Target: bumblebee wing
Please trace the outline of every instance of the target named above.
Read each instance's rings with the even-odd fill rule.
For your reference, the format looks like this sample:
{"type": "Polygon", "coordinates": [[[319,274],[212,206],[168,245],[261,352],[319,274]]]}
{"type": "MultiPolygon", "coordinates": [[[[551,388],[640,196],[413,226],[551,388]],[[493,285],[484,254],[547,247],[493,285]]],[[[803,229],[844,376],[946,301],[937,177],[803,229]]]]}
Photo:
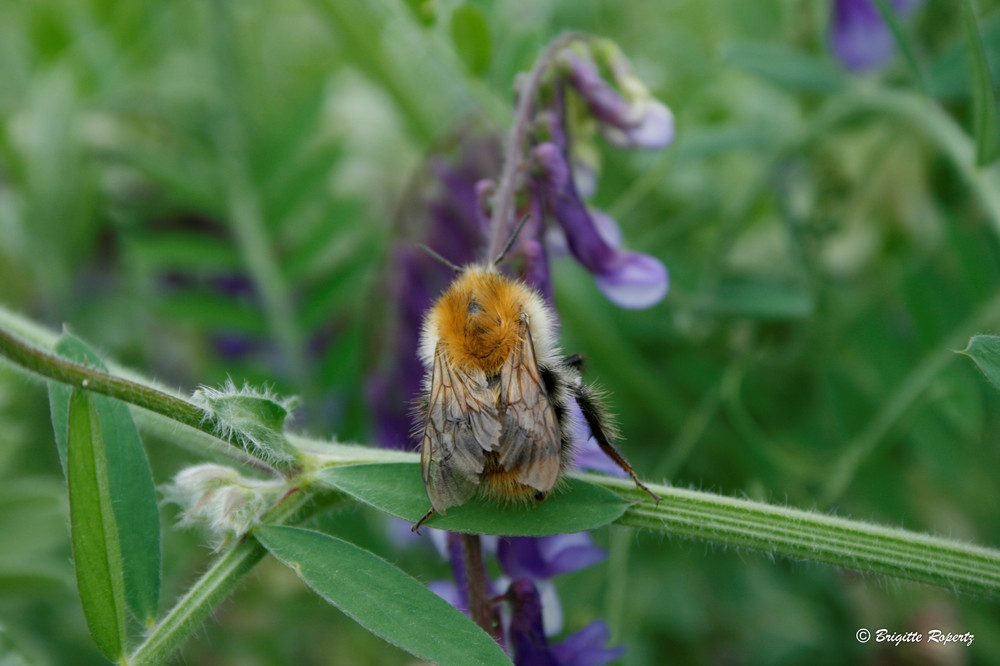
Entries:
{"type": "Polygon", "coordinates": [[[432,506],[437,513],[444,514],[449,507],[464,503],[475,494],[484,465],[484,451],[495,449],[499,444],[501,425],[494,395],[481,372],[466,372],[452,366],[440,343],[435,352],[421,450],[422,477],[432,506]]]}
{"type": "Polygon", "coordinates": [[[503,429],[500,441],[500,464],[506,470],[517,470],[517,481],[545,493],[555,485],[560,469],[560,447],[561,437],[557,418],[539,371],[529,328],[526,320],[522,318],[518,326],[519,341],[501,368],[501,405],[503,409],[503,429]]]}

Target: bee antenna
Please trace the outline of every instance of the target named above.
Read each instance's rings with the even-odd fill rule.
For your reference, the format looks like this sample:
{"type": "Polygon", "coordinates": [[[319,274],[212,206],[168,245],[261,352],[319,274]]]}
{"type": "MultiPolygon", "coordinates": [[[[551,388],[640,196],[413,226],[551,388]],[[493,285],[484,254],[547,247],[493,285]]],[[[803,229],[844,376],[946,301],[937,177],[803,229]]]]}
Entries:
{"type": "Polygon", "coordinates": [[[494,262],[494,266],[497,266],[505,257],[513,245],[521,231],[531,216],[530,212],[524,216],[520,221],[499,256],[494,262]]]}
{"type": "Polygon", "coordinates": [[[418,244],[417,246],[433,258],[442,264],[452,269],[456,273],[460,273],[462,269],[447,259],[425,244],[418,244]]]}

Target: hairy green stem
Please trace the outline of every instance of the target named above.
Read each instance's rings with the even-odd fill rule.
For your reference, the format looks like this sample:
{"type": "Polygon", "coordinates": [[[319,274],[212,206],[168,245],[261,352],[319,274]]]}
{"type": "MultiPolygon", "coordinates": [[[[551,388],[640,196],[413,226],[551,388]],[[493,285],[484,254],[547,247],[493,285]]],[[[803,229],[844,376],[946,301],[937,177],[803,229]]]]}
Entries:
{"type": "Polygon", "coordinates": [[[626,497],[641,500],[625,511],[618,524],[698,539],[873,573],[882,574],[938,586],[958,592],[964,592],[1000,599],[1000,550],[981,547],[958,541],[814,512],[665,486],[650,485],[650,489],[662,497],[660,504],[654,504],[628,480],[581,473],[579,477],[611,489],[626,497]]]}
{"type": "MultiPolygon", "coordinates": [[[[172,654],[202,623],[210,614],[235,588],[242,579],[263,558],[267,551],[255,538],[248,536],[220,557],[183,596],[130,656],[128,663],[132,666],[158,665],[166,662],[172,654]]],[[[260,524],[287,524],[301,521],[308,513],[310,503],[315,502],[317,492],[309,488],[298,488],[291,492],[261,517],[260,524]]]]}
{"type": "Polygon", "coordinates": [[[904,30],[899,14],[894,6],[890,5],[889,0],[874,0],[875,5],[889,29],[910,70],[912,78],[917,86],[922,92],[926,92],[926,84],[913,43],[904,30]]]}
{"type": "Polygon", "coordinates": [[[162,414],[175,421],[200,430],[204,430],[202,410],[193,404],[140,383],[135,382],[71,361],[30,344],[0,326],[0,354],[23,368],[53,380],[112,397],[137,406],[162,414]]]}
{"type": "MultiPolygon", "coordinates": [[[[664,499],[655,506],[631,481],[594,474],[576,474],[579,478],[601,485],[637,503],[628,509],[617,524],[688,537],[869,572],[888,575],[1000,599],[1000,550],[819,513],[720,496],[709,493],[649,484],[664,499]]],[[[192,630],[263,554],[252,538],[227,553],[161,622],[136,654],[163,657],[192,630]]],[[[162,406],[157,390],[65,361],[28,345],[0,326],[0,353],[46,376],[80,386],[83,379],[96,380],[108,395],[148,408],[162,406]]],[[[411,462],[417,475],[418,454],[315,441],[291,435],[290,441],[302,450],[310,468],[381,461],[411,462]]],[[[307,488],[299,488],[263,518],[268,523],[288,522],[314,494],[307,488]]],[[[1000,297],[996,298],[965,324],[974,328],[1000,314],[1000,297]]],[[[922,372],[913,386],[923,386],[927,381],[922,372]]],[[[966,333],[958,329],[952,337],[957,339],[966,333]]],[[[151,659],[134,663],[156,663],[151,659]]]]}
{"type": "MultiPolygon", "coordinates": [[[[29,343],[0,325],[0,357],[5,357],[22,368],[47,378],[111,397],[158,414],[170,420],[218,438],[212,423],[206,419],[203,410],[194,404],[146,384],[131,380],[76,363],[29,343]]],[[[275,473],[274,469],[265,462],[248,456],[245,451],[230,442],[226,449],[220,450],[231,458],[269,473],[275,473]]]]}

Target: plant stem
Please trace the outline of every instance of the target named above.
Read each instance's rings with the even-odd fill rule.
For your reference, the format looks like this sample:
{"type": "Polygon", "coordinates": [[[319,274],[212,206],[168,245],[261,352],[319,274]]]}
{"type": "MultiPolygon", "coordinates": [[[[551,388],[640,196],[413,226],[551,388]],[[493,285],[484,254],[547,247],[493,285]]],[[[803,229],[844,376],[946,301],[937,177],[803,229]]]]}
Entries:
{"type": "MultiPolygon", "coordinates": [[[[76,363],[30,344],[4,328],[0,326],[0,354],[23,368],[47,378],[114,398],[164,416],[173,421],[217,437],[212,424],[204,418],[204,412],[194,404],[149,386],[76,363]]],[[[228,454],[232,458],[270,473],[275,473],[274,469],[262,461],[250,457],[240,448],[230,443],[228,454]]]]}
{"type": "Polygon", "coordinates": [[[465,572],[469,612],[472,619],[485,631],[495,639],[499,640],[500,634],[500,626],[496,619],[490,600],[491,596],[487,587],[485,567],[483,559],[480,536],[472,534],[460,534],[461,549],[465,572]]]}
{"type": "Polygon", "coordinates": [[[163,415],[177,422],[202,430],[203,411],[193,404],[150,387],[71,361],[30,344],[0,327],[0,354],[26,369],[53,380],[118,399],[163,415]]]}
{"type": "Polygon", "coordinates": [[[629,562],[630,548],[636,532],[631,528],[615,524],[610,530],[606,600],[604,616],[611,630],[611,643],[618,643],[624,641],[625,613],[628,598],[629,562]]]}
{"type": "MultiPolygon", "coordinates": [[[[133,653],[127,662],[132,666],[141,666],[161,664],[197,629],[219,603],[233,591],[241,579],[263,558],[267,551],[252,535],[247,537],[221,556],[211,567],[188,591],[156,626],[145,640],[133,653]]],[[[261,517],[260,524],[286,524],[302,519],[304,510],[310,502],[314,501],[316,492],[305,488],[300,488],[290,493],[261,517]]]]}
{"type": "MultiPolygon", "coordinates": [[[[618,524],[715,542],[932,584],[951,590],[1000,599],[1000,550],[819,513],[652,484],[647,485],[664,499],[655,506],[628,480],[593,474],[572,475],[603,486],[636,503],[626,511],[618,524]]],[[[253,539],[248,539],[223,556],[162,621],[135,655],[158,655],[161,661],[177,645],[263,554],[253,539]]],[[[58,358],[29,345],[0,326],[0,354],[46,377],[78,386],[89,379],[87,388],[139,405],[170,418],[175,418],[164,406],[175,402],[191,405],[155,389],[58,358]]],[[[409,462],[418,476],[419,454],[310,440],[290,435],[292,442],[308,454],[311,470],[333,465],[375,462],[409,462]]],[[[953,333],[936,355],[950,357],[946,346],[961,347],[966,326],[979,328],[994,317],[1000,318],[1000,297],[996,297],[953,333]]],[[[300,488],[262,518],[271,523],[289,522],[292,515],[314,497],[315,492],[300,488]]],[[[931,375],[917,368],[915,378],[906,381],[889,402],[895,405],[883,423],[892,423],[899,414],[897,410],[922,390],[931,375]]],[[[936,359],[925,361],[932,369],[940,367],[936,359]]],[[[18,330],[29,330],[24,326],[8,324],[18,330]]],[[[159,663],[149,659],[136,663],[159,663]]],[[[0,309],[0,322],[7,316],[0,309]]]]}
{"type": "Polygon", "coordinates": [[[630,481],[590,474],[576,476],[609,488],[630,499],[639,499],[638,503],[628,508],[617,524],[699,539],[848,568],[864,572],[877,573],[934,585],[958,592],[967,592],[1000,600],[1000,551],[944,538],[791,508],[658,485],[649,487],[663,498],[658,505],[646,500],[630,481]]]}
{"type": "Polygon", "coordinates": [[[514,229],[514,220],[513,215],[517,181],[523,158],[523,147],[532,118],[536,96],[543,77],[557,52],[573,41],[589,38],[583,33],[569,32],[553,40],[536,62],[520,90],[520,94],[514,119],[509,131],[504,148],[504,161],[493,204],[490,238],[486,257],[489,262],[495,260],[509,239],[514,229]]]}

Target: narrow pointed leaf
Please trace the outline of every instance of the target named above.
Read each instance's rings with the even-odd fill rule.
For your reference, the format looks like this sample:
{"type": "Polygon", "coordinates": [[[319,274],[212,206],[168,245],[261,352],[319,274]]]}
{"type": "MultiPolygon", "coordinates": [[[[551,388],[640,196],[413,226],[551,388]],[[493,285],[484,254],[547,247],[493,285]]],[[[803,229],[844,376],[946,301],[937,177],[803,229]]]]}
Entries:
{"type": "Polygon", "coordinates": [[[374,634],[424,660],[438,664],[510,664],[509,660],[496,642],[467,617],[409,575],[372,553],[340,539],[313,531],[288,526],[266,526],[256,530],[255,536],[274,556],[294,570],[311,589],[374,634]]]}
{"type": "Polygon", "coordinates": [[[491,57],[491,40],[488,24],[481,10],[475,5],[467,3],[456,8],[452,15],[450,24],[452,41],[456,51],[463,63],[471,73],[478,76],[483,74],[488,67],[491,57]]]}
{"type": "MultiPolygon", "coordinates": [[[[619,518],[628,506],[627,502],[606,489],[577,479],[568,479],[563,486],[544,501],[521,506],[503,506],[478,498],[448,510],[447,515],[435,515],[425,522],[427,526],[452,531],[479,534],[511,536],[544,536],[596,529],[619,518]]],[[[359,500],[391,515],[415,523],[420,519],[430,506],[421,478],[420,467],[414,463],[381,463],[327,468],[321,472],[316,480],[343,491],[359,500]]]]}
{"type": "Polygon", "coordinates": [[[874,0],[875,5],[889,29],[911,72],[912,77],[919,89],[926,91],[926,85],[920,64],[912,41],[904,30],[898,13],[894,7],[890,4],[890,0],[874,0]]]}
{"type": "Polygon", "coordinates": [[[113,661],[119,661],[125,653],[125,612],[123,568],[107,473],[107,458],[94,400],[85,391],[73,390],[68,411],[68,439],[67,460],[72,544],[78,587],[85,617],[95,642],[104,655],[113,661]]]}
{"type": "MultiPolygon", "coordinates": [[[[92,399],[106,451],[106,473],[124,569],[125,594],[129,609],[138,620],[149,627],[155,620],[158,610],[161,560],[159,514],[153,477],[136,426],[127,405],[114,399],[92,394],[92,399]]],[[[49,382],[50,407],[57,444],[61,458],[65,457],[66,428],[71,388],[55,382],[49,382]]],[[[96,354],[77,338],[65,333],[56,344],[56,351],[62,356],[106,372],[107,368],[96,354]]]]}
{"type": "Polygon", "coordinates": [[[1000,123],[991,73],[972,0],[963,0],[963,10],[972,69],[973,126],[976,143],[976,165],[983,166],[995,160],[1000,152],[1000,123]]]}
{"type": "Polygon", "coordinates": [[[59,382],[47,381],[50,409],[50,415],[53,427],[55,441],[59,458],[64,474],[68,476],[67,463],[67,434],[68,414],[70,399],[73,390],[71,386],[59,382]]]}
{"type": "Polygon", "coordinates": [[[977,335],[972,337],[966,349],[959,352],[971,358],[990,383],[1000,391],[1000,337],[991,335],[977,335]]]}

